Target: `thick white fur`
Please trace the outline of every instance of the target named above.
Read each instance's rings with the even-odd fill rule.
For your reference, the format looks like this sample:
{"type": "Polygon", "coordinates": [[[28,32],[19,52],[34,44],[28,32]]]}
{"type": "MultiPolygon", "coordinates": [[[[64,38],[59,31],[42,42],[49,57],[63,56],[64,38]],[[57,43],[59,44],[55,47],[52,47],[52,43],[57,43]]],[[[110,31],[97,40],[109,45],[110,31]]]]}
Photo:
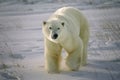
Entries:
{"type": "Polygon", "coordinates": [[[45,66],[46,70],[50,73],[54,73],[59,72],[59,67],[61,56],[61,51],[63,47],[69,55],[66,57],[66,64],[69,68],[71,70],[78,70],[80,66],[80,65],[84,65],[88,62],[86,62],[87,58],[87,50],[89,35],[89,30],[88,23],[85,17],[84,16],[78,9],[70,7],[65,7],[58,9],[43,25],[43,30],[45,45],[45,66]],[[51,38],[52,32],[56,32],[58,34],[58,38],[57,39],[53,39],[51,38]],[[51,32],[49,29],[49,27],[52,27],[53,29],[51,32]],[[55,30],[58,28],[60,28],[60,30],[55,30]],[[64,23],[64,25],[60,24],[63,23],[64,23]]]}

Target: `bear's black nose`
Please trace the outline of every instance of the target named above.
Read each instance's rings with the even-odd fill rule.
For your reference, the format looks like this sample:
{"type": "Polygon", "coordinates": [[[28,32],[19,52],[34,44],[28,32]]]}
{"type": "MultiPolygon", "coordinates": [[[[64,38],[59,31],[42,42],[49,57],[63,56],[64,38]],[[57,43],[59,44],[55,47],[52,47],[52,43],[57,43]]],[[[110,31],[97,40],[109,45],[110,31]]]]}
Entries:
{"type": "Polygon", "coordinates": [[[54,34],[52,37],[52,39],[57,39],[58,35],[59,34],[54,34]]]}

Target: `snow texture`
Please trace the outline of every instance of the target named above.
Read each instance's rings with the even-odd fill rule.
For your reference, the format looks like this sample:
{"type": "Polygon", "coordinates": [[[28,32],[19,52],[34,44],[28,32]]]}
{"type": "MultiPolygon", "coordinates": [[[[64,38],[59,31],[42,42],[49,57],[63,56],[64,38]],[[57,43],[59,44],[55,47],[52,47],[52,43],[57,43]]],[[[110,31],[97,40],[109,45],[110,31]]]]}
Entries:
{"type": "MultiPolygon", "coordinates": [[[[66,0],[0,0],[0,80],[119,80],[120,78],[120,0],[66,0]],[[59,74],[47,74],[44,70],[44,46],[43,35],[41,29],[42,21],[47,20],[48,17],[57,9],[65,6],[70,6],[75,7],[79,9],[84,13],[88,20],[90,25],[90,37],[88,51],[88,65],[85,66],[87,67],[82,67],[79,71],[75,72],[66,71],[66,68],[63,62],[62,67],[62,72],[59,74]]],[[[66,55],[63,50],[63,56],[66,55]]]]}

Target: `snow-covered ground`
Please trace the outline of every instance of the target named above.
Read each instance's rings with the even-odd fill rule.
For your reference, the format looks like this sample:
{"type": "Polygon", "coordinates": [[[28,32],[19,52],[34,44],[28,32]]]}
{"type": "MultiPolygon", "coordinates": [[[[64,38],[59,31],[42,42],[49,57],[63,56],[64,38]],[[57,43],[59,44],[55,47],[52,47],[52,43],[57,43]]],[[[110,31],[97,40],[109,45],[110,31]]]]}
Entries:
{"type": "Polygon", "coordinates": [[[0,7],[0,80],[119,80],[120,78],[120,30],[120,0],[77,0],[71,1],[73,0],[39,0],[27,0],[30,2],[26,3],[22,2],[22,0],[5,0],[8,2],[5,2],[1,0],[0,7]],[[59,74],[47,74],[44,70],[44,52],[43,37],[42,33],[41,28],[42,21],[47,20],[48,17],[57,9],[64,6],[72,6],[82,10],[81,11],[85,14],[86,18],[87,17],[90,24],[90,38],[88,52],[88,64],[87,66],[80,69],[80,71],[74,72],[64,71],[65,67],[63,64],[62,67],[63,71],[59,74]]]}
{"type": "Polygon", "coordinates": [[[94,9],[98,8],[96,9],[101,8],[99,9],[103,8],[101,9],[106,8],[114,8],[112,7],[118,8],[120,5],[120,0],[73,0],[75,1],[69,0],[28,0],[28,3],[22,2],[22,0],[9,0],[6,2],[2,2],[0,5],[0,15],[13,15],[22,14],[24,15],[29,13],[30,14],[39,13],[37,14],[44,13],[52,12],[61,7],[66,6],[71,6],[78,7],[78,8],[83,10],[84,9],[94,9]],[[32,2],[34,3],[29,3],[32,2]]]}

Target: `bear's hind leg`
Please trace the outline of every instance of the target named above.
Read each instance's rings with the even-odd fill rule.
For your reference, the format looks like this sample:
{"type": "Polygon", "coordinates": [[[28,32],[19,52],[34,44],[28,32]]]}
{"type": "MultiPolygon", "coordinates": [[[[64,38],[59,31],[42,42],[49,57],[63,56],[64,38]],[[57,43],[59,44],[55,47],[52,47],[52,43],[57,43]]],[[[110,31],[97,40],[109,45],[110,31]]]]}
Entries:
{"type": "Polygon", "coordinates": [[[83,51],[82,60],[82,64],[83,66],[87,64],[87,50],[89,37],[88,31],[85,31],[87,32],[83,34],[81,38],[83,42],[83,51]]]}
{"type": "Polygon", "coordinates": [[[83,54],[82,58],[83,57],[82,61],[82,65],[85,66],[87,63],[87,43],[84,43],[83,54]]]}
{"type": "Polygon", "coordinates": [[[84,23],[83,27],[84,27],[82,31],[81,29],[80,38],[82,39],[83,43],[83,51],[82,60],[82,64],[83,66],[87,64],[87,50],[89,38],[89,26],[87,22],[85,23],[84,23]]]}

